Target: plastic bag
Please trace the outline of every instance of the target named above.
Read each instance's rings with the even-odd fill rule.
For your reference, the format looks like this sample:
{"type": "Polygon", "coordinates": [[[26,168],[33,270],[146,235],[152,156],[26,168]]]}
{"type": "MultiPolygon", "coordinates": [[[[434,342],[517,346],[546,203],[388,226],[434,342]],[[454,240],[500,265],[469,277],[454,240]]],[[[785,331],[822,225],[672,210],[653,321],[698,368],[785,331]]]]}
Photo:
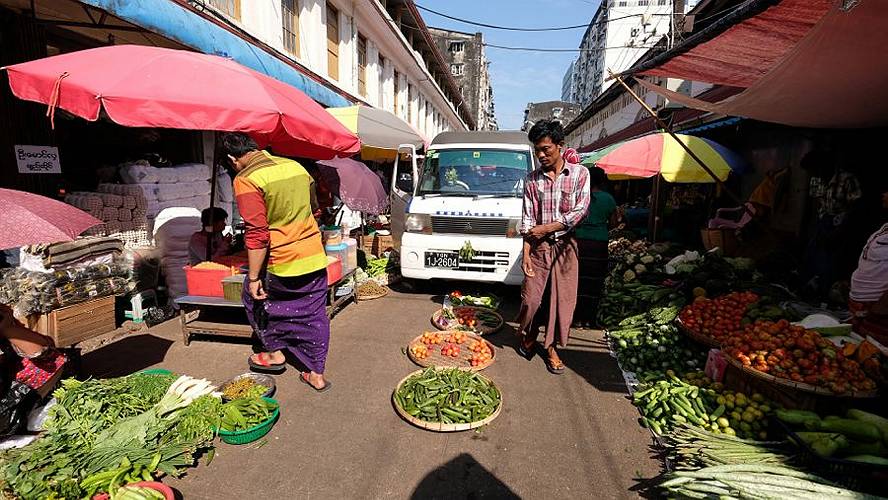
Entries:
{"type": "Polygon", "coordinates": [[[28,414],[38,400],[38,394],[28,386],[13,380],[9,386],[8,390],[0,398],[0,436],[7,436],[18,433],[26,424],[28,414]]]}

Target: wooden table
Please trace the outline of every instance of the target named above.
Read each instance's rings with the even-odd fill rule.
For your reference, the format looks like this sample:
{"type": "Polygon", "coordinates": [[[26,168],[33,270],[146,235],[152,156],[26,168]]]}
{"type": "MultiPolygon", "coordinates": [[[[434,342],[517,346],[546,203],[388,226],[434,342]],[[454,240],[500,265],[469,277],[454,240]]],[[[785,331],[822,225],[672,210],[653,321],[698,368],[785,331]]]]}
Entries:
{"type": "MultiPolygon", "coordinates": [[[[237,314],[238,310],[244,310],[243,302],[233,302],[221,297],[185,296],[175,300],[180,310],[180,319],[184,345],[189,345],[191,335],[206,335],[245,338],[251,338],[253,334],[252,327],[247,323],[245,314],[237,314]],[[243,322],[232,321],[235,316],[243,322]]],[[[345,275],[336,283],[328,287],[326,312],[328,317],[332,318],[341,308],[351,300],[358,301],[357,286],[353,285],[349,292],[337,298],[335,292],[346,285],[348,280],[355,275],[355,270],[345,275]]]]}

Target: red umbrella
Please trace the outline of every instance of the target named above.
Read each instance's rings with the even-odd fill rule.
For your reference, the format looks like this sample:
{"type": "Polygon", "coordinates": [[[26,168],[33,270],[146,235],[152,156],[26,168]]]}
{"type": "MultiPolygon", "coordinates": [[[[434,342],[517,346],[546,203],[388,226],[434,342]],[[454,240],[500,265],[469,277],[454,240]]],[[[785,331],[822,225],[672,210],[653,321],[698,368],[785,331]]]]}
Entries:
{"type": "Polygon", "coordinates": [[[48,114],[52,120],[56,106],[87,120],[96,121],[102,109],[112,121],[124,126],[248,132],[263,146],[270,146],[279,154],[317,159],[326,159],[359,152],[360,140],[315,102],[294,87],[245,67],[229,59],[194,52],[146,46],[120,45],[85,50],[41,59],[6,67],[12,92],[19,98],[49,105],[48,114]]]}
{"type": "Polygon", "coordinates": [[[0,213],[0,249],[10,248],[42,243],[51,243],[72,240],[89,228],[104,223],[85,212],[65,203],[42,196],[9,189],[0,189],[0,205],[4,208],[0,213]]]}

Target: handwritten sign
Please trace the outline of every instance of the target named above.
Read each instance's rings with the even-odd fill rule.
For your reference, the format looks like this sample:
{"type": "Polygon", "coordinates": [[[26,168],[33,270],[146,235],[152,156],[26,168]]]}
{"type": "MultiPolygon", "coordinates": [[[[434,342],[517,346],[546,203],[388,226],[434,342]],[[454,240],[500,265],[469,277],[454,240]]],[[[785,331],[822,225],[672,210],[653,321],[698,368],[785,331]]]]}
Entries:
{"type": "Polygon", "coordinates": [[[15,145],[14,150],[19,173],[28,174],[38,174],[42,173],[57,174],[61,174],[61,169],[58,147],[26,145],[15,145]]]}

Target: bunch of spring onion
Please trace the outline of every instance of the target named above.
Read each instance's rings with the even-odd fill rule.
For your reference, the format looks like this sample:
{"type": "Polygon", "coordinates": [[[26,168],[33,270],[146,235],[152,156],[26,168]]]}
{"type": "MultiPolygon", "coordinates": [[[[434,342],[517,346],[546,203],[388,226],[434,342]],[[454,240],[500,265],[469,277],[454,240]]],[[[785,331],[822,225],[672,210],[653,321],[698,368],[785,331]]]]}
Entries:
{"type": "Polygon", "coordinates": [[[709,467],[695,471],[680,471],[669,474],[666,481],[660,484],[670,498],[718,498],[723,500],[738,499],[803,499],[820,500],[826,498],[864,500],[880,498],[837,486],[816,475],[808,474],[791,468],[760,464],[726,465],[709,467]]]}
{"type": "Polygon", "coordinates": [[[694,470],[709,466],[736,464],[765,464],[786,465],[792,461],[791,448],[784,442],[771,442],[747,440],[724,434],[717,434],[686,424],[680,424],[665,438],[670,449],[669,458],[679,470],[694,470]]]}

